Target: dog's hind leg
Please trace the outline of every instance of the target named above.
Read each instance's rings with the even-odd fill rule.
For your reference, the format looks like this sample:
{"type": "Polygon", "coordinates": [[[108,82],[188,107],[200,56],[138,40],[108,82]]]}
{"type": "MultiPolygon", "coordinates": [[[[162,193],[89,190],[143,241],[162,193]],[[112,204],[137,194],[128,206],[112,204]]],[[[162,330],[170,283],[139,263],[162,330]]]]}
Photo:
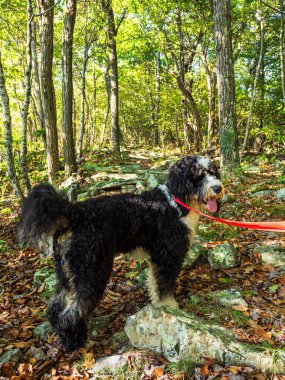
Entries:
{"type": "Polygon", "coordinates": [[[88,322],[94,309],[101,299],[112,271],[113,259],[112,255],[101,256],[97,259],[95,255],[90,255],[86,252],[80,254],[76,256],[76,260],[74,260],[74,246],[72,252],[66,254],[62,268],[68,283],[68,291],[64,290],[58,298],[52,304],[50,310],[53,310],[59,306],[59,313],[56,320],[55,329],[60,338],[61,342],[66,350],[72,351],[80,347],[84,346],[87,338],[88,322]],[[64,307],[61,311],[62,302],[64,307]]]}

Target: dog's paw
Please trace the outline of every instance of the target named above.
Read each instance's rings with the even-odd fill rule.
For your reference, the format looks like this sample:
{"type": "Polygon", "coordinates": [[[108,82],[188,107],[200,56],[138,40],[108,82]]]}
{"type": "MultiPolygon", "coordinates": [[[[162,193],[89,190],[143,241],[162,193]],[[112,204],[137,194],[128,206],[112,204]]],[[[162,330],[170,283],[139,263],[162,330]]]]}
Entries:
{"type": "Polygon", "coordinates": [[[155,306],[160,307],[164,306],[168,306],[174,308],[179,309],[179,306],[177,302],[174,298],[173,296],[169,296],[159,300],[156,304],[155,302],[155,306]]]}

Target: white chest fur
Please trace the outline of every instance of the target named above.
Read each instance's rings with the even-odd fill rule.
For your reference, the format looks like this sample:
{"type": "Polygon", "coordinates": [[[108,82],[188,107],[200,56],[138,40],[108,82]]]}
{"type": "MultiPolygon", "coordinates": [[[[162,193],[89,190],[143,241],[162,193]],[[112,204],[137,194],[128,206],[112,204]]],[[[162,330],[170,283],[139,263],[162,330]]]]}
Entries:
{"type": "MultiPolygon", "coordinates": [[[[193,211],[192,211],[185,217],[181,218],[181,221],[187,226],[190,231],[189,232],[188,239],[189,237],[190,246],[192,245],[193,239],[196,233],[196,229],[199,219],[199,214],[193,211]]],[[[196,208],[194,209],[198,210],[201,208],[197,205],[192,205],[191,203],[191,207],[196,208]]]]}

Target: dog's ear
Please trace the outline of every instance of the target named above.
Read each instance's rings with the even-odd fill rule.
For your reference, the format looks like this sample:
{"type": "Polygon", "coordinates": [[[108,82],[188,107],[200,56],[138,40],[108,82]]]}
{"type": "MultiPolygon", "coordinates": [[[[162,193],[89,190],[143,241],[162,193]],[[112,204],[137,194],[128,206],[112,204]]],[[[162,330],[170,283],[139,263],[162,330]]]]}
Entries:
{"type": "Polygon", "coordinates": [[[171,193],[177,196],[182,198],[188,195],[194,194],[193,175],[191,168],[194,168],[189,161],[190,157],[187,161],[186,159],[187,157],[178,162],[169,169],[169,174],[167,182],[167,185],[171,193]]]}

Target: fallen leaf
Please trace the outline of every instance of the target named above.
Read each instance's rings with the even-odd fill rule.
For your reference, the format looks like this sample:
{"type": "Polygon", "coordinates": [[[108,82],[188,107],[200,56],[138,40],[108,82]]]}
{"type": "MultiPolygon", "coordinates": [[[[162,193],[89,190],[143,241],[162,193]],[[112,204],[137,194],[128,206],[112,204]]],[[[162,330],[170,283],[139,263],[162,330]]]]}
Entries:
{"type": "Polygon", "coordinates": [[[154,369],[152,373],[152,379],[155,380],[156,380],[163,375],[163,369],[161,367],[158,367],[154,368],[154,369]]]}
{"type": "Polygon", "coordinates": [[[21,377],[21,379],[26,380],[32,380],[33,378],[33,368],[31,364],[29,363],[21,363],[18,367],[18,371],[21,377]]]}
{"type": "Polygon", "coordinates": [[[282,298],[285,298],[285,286],[282,286],[278,291],[278,296],[282,298]]]}
{"type": "Polygon", "coordinates": [[[232,305],[231,307],[232,309],[238,311],[245,312],[249,309],[248,308],[247,306],[239,305],[232,305]]]}
{"type": "Polygon", "coordinates": [[[257,334],[264,339],[264,340],[273,345],[274,343],[272,339],[271,341],[271,335],[267,332],[260,326],[254,321],[252,320],[248,320],[248,324],[255,332],[257,334]]]}
{"type": "Polygon", "coordinates": [[[94,366],[95,362],[95,360],[93,354],[90,352],[88,352],[84,354],[83,357],[82,369],[87,369],[85,370],[92,368],[94,366]]]}

